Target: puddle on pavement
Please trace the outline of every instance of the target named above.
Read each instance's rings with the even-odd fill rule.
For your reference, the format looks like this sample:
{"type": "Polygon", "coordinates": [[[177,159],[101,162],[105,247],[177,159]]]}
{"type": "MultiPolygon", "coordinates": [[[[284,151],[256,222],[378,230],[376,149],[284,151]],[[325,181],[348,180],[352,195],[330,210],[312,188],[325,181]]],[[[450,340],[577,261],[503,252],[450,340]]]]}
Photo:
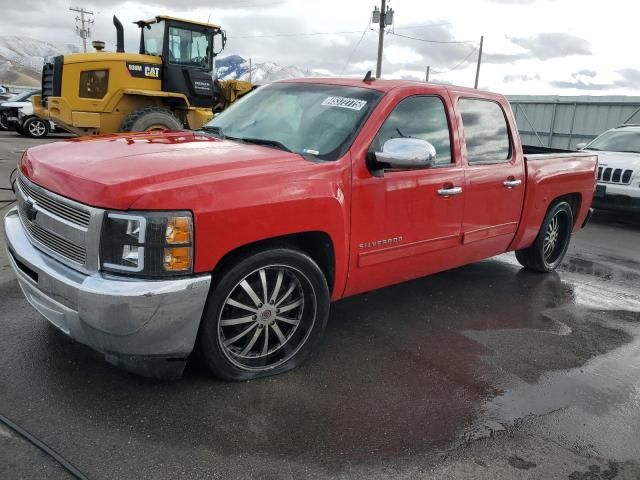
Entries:
{"type": "MultiPolygon", "coordinates": [[[[308,362],[286,375],[245,383],[219,383],[192,364],[181,383],[143,381],[109,366],[82,347],[49,328],[30,310],[17,316],[12,311],[26,308],[15,292],[7,296],[16,300],[0,313],[0,323],[6,324],[7,334],[0,342],[11,368],[0,371],[0,382],[14,398],[30,398],[28,405],[13,400],[12,411],[17,418],[47,418],[47,427],[61,436],[71,424],[89,438],[99,438],[105,449],[143,452],[165,445],[194,445],[222,455],[264,455],[318,461],[328,468],[438,451],[516,422],[580,441],[597,435],[581,425],[597,430],[599,419],[613,425],[630,423],[621,441],[629,443],[638,431],[638,401],[640,309],[628,283],[614,272],[589,273],[587,264],[575,265],[577,271],[546,275],[532,274],[515,266],[509,255],[344,300],[334,305],[324,341],[308,362]],[[560,411],[547,423],[551,411],[560,411]],[[121,445],[123,435],[130,443],[121,445]]],[[[17,290],[16,285],[5,283],[3,288],[17,290]]],[[[600,444],[584,448],[603,449],[600,444]]],[[[629,445],[627,455],[635,453],[629,445]]]]}
{"type": "MultiPolygon", "coordinates": [[[[468,439],[480,438],[513,425],[591,454],[622,461],[640,459],[640,300],[638,296],[639,275],[632,272],[622,272],[586,260],[572,258],[563,266],[562,283],[571,289],[570,302],[539,310],[540,321],[549,325],[537,345],[545,347],[537,352],[522,352],[514,358],[505,358],[505,352],[493,346],[509,339],[514,347],[511,354],[518,350],[518,332],[513,330],[497,331],[468,331],[464,334],[493,350],[485,361],[499,366],[503,372],[496,384],[502,390],[501,394],[484,402],[476,421],[462,436],[468,439]],[[580,340],[586,340],[593,357],[568,369],[546,368],[554,361],[548,357],[559,332],[553,322],[564,323],[575,337],[563,357],[563,361],[578,360],[580,340]],[[520,372],[527,363],[540,375],[530,378],[526,368],[520,372]]],[[[528,328],[521,334],[531,336],[540,335],[540,330],[528,328]]]]}

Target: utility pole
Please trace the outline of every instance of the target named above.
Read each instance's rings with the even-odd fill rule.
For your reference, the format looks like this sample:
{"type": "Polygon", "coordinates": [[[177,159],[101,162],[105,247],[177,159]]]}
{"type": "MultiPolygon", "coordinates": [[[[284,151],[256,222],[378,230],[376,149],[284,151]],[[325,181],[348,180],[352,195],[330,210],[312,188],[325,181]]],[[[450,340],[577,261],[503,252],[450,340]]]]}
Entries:
{"type": "Polygon", "coordinates": [[[478,87],[479,78],[481,62],[482,59],[483,43],[484,36],[481,36],[479,50],[477,64],[476,74],[474,88],[477,89],[478,87]]]}
{"type": "Polygon", "coordinates": [[[425,82],[429,83],[430,70],[430,66],[427,66],[426,71],[426,75],[425,82]]]}
{"type": "Polygon", "coordinates": [[[90,38],[91,34],[90,25],[94,24],[94,20],[89,18],[85,18],[85,15],[94,15],[94,13],[83,8],[79,7],[70,7],[69,10],[71,11],[78,12],[81,16],[76,16],[76,22],[80,22],[82,26],[78,27],[76,24],[76,32],[82,40],[83,44],[83,50],[86,54],[87,50],[87,38],[90,38]]]}
{"type": "Polygon", "coordinates": [[[377,5],[374,9],[372,17],[372,23],[379,23],[379,37],[377,59],[376,78],[380,78],[381,72],[384,37],[385,29],[388,26],[393,24],[393,20],[394,10],[390,8],[386,5],[386,0],[381,0],[381,6],[379,11],[377,5]]]}

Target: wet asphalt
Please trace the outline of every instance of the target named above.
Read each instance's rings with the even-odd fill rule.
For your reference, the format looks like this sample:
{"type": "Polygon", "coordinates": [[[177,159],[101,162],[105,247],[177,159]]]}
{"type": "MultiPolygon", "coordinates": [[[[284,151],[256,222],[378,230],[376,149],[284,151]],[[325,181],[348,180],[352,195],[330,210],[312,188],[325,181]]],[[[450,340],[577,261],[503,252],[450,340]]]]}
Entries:
{"type": "MultiPolygon", "coordinates": [[[[522,271],[511,254],[334,303],[325,337],[316,354],[299,369],[284,375],[247,383],[225,383],[212,378],[193,360],[180,382],[162,382],[139,378],[110,366],[90,350],[66,338],[36,313],[24,300],[2,251],[0,258],[0,413],[22,426],[64,456],[91,479],[158,478],[558,478],[581,479],[640,478],[640,216],[598,213],[591,224],[574,238],[568,255],[558,274],[542,275],[522,271]]],[[[0,426],[0,478],[71,478],[60,466],[4,427],[0,426]]],[[[40,143],[0,131],[0,187],[7,183],[8,174],[25,145],[40,143]]]]}

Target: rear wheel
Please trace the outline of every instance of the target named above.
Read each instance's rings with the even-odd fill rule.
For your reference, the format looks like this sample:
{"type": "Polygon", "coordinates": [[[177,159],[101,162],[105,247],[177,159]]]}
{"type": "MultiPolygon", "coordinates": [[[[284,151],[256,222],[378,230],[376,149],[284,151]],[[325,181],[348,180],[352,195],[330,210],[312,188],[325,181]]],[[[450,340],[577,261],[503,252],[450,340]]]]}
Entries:
{"type": "Polygon", "coordinates": [[[8,127],[5,115],[1,114],[0,115],[0,131],[4,131],[9,129],[9,127],[8,127]]]}
{"type": "Polygon", "coordinates": [[[203,318],[199,339],[199,351],[206,365],[212,373],[222,379],[235,381],[252,379],[285,372],[295,367],[305,360],[318,342],[325,328],[329,311],[329,293],[325,277],[316,263],[306,255],[295,250],[281,248],[256,253],[239,262],[225,273],[210,294],[203,318]]]}
{"type": "Polygon", "coordinates": [[[37,117],[30,117],[25,120],[22,124],[22,128],[23,134],[29,137],[34,138],[45,138],[50,132],[50,127],[48,121],[41,119],[37,117]]]}
{"type": "Polygon", "coordinates": [[[121,132],[146,132],[174,130],[179,130],[183,128],[182,122],[168,109],[161,107],[145,107],[129,114],[123,121],[120,128],[121,132]]]}
{"type": "Polygon", "coordinates": [[[540,272],[550,272],[555,270],[561,263],[565,255],[569,245],[573,226],[573,213],[570,205],[566,202],[558,202],[549,209],[534,243],[528,248],[516,251],[516,258],[522,266],[528,269],[540,272]]]}

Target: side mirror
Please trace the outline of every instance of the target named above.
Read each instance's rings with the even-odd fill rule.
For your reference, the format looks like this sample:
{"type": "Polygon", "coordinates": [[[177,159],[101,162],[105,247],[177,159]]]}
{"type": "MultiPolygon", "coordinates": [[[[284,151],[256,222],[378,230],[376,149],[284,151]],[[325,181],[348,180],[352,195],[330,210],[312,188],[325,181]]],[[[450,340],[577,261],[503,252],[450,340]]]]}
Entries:
{"type": "Polygon", "coordinates": [[[580,150],[584,149],[587,145],[589,143],[585,142],[581,142],[581,143],[576,144],[575,148],[576,150],[580,150]]]}
{"type": "Polygon", "coordinates": [[[406,169],[423,169],[432,167],[436,156],[436,149],[432,144],[424,140],[413,138],[393,138],[386,141],[383,146],[382,152],[375,152],[375,158],[377,162],[388,164],[391,168],[406,169]]]}

